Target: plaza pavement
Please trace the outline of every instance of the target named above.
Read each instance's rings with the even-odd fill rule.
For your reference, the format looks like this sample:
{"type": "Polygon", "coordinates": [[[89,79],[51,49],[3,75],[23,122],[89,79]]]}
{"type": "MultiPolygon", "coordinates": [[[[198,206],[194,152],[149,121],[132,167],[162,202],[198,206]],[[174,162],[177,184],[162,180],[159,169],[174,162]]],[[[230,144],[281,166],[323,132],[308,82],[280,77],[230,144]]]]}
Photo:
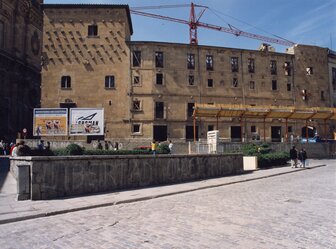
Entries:
{"type": "Polygon", "coordinates": [[[309,168],[296,168],[294,169],[289,166],[280,167],[276,167],[269,169],[250,171],[244,174],[184,183],[171,185],[159,186],[147,188],[126,190],[116,192],[102,193],[91,195],[50,200],[34,201],[29,200],[25,201],[17,201],[16,188],[16,181],[5,166],[0,164],[0,224],[10,223],[25,220],[61,214],[95,208],[147,200],[161,197],[189,192],[243,182],[278,176],[285,174],[292,174],[304,170],[317,169],[315,168],[326,166],[326,160],[315,160],[311,159],[309,168]]]}

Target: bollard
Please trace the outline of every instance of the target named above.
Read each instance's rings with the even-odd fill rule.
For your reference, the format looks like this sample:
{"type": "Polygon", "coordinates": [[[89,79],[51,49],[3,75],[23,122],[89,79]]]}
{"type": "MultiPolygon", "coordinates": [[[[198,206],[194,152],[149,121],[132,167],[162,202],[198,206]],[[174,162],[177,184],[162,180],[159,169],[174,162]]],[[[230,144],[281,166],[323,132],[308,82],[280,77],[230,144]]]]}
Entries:
{"type": "Polygon", "coordinates": [[[17,187],[17,200],[26,200],[30,199],[30,166],[28,165],[18,165],[17,168],[18,168],[17,187]]]}

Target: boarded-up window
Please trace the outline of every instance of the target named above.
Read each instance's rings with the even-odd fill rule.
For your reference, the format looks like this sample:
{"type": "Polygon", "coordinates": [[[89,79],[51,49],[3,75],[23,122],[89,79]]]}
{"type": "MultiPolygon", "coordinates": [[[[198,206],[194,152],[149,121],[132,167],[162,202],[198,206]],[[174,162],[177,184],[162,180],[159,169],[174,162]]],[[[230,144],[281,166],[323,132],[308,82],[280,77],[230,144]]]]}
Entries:
{"type": "Polygon", "coordinates": [[[141,51],[133,51],[132,61],[133,63],[132,62],[133,67],[140,67],[141,65],[141,51]]]}
{"type": "Polygon", "coordinates": [[[159,119],[163,119],[164,117],[164,102],[155,102],[155,118],[159,119]]]}

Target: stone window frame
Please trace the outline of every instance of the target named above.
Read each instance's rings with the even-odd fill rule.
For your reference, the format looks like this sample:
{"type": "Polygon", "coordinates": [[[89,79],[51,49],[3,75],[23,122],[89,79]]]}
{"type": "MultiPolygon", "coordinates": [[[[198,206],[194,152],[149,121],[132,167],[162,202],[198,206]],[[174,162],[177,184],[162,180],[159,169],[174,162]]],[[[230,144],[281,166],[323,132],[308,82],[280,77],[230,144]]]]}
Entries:
{"type": "Polygon", "coordinates": [[[207,81],[207,88],[214,88],[214,80],[212,78],[208,78],[207,81]]]}
{"type": "Polygon", "coordinates": [[[132,82],[132,86],[137,86],[135,87],[142,86],[141,77],[140,75],[133,75],[132,82]]]}
{"type": "Polygon", "coordinates": [[[193,87],[196,86],[195,77],[195,75],[191,74],[189,74],[188,77],[188,86],[189,86],[193,87]]]}
{"type": "Polygon", "coordinates": [[[65,89],[71,90],[72,86],[71,87],[72,82],[71,82],[72,80],[70,75],[65,75],[61,76],[61,89],[67,90],[65,89]]]}
{"type": "Polygon", "coordinates": [[[271,75],[277,75],[277,61],[275,60],[271,60],[270,63],[270,71],[271,75]]]}
{"type": "Polygon", "coordinates": [[[135,112],[141,112],[142,110],[142,100],[137,99],[133,99],[132,102],[132,111],[135,112]]]}
{"type": "Polygon", "coordinates": [[[88,27],[88,31],[87,35],[88,33],[87,37],[98,37],[98,25],[96,24],[89,24],[88,27]]]}
{"type": "Polygon", "coordinates": [[[255,81],[251,80],[250,82],[249,80],[249,90],[255,90],[256,88],[256,86],[255,81]]]}
{"type": "Polygon", "coordinates": [[[276,79],[272,79],[271,83],[272,83],[271,89],[273,90],[271,91],[278,91],[279,90],[278,87],[278,83],[276,79]]]}
{"type": "Polygon", "coordinates": [[[306,75],[313,75],[313,67],[306,67],[306,75]]]}
{"type": "Polygon", "coordinates": [[[162,101],[155,101],[154,104],[154,118],[157,119],[165,119],[165,103],[162,101]],[[162,108],[162,110],[158,109],[160,106],[160,109],[162,108]]]}
{"type": "Polygon", "coordinates": [[[255,73],[255,59],[253,58],[248,58],[248,72],[251,73],[255,73]]]}
{"type": "Polygon", "coordinates": [[[132,135],[142,135],[142,124],[140,123],[133,123],[131,126],[131,131],[132,135]],[[137,128],[137,129],[134,128],[138,127],[137,128]]]}
{"type": "Polygon", "coordinates": [[[156,72],[155,77],[155,85],[162,86],[165,84],[164,73],[160,72],[156,72]],[[158,84],[158,78],[159,80],[158,75],[161,75],[161,84],[158,84]]]}
{"type": "Polygon", "coordinates": [[[106,75],[105,78],[105,89],[113,89],[117,88],[115,86],[115,76],[113,75],[106,75]]]}
{"type": "Polygon", "coordinates": [[[194,102],[188,102],[186,105],[186,116],[187,118],[191,118],[193,114],[194,110],[195,104],[194,102]]]}
{"type": "Polygon", "coordinates": [[[187,56],[187,69],[193,69],[194,71],[195,67],[195,54],[191,53],[188,53],[187,56]]]}
{"type": "Polygon", "coordinates": [[[214,62],[213,55],[206,55],[206,70],[209,71],[213,71],[214,69],[214,62]]]}
{"type": "Polygon", "coordinates": [[[239,86],[239,82],[237,77],[233,77],[232,80],[232,88],[238,88],[239,86]]]}
{"type": "Polygon", "coordinates": [[[163,68],[164,66],[164,53],[161,51],[156,51],[155,54],[155,67],[158,68],[163,68]]]}
{"type": "Polygon", "coordinates": [[[132,66],[135,67],[141,67],[141,61],[142,63],[141,56],[141,50],[133,50],[132,53],[132,66]]]}
{"type": "Polygon", "coordinates": [[[239,58],[237,57],[231,57],[230,60],[231,68],[231,72],[232,72],[236,73],[239,72],[239,58]]]}
{"type": "Polygon", "coordinates": [[[288,61],[287,60],[284,64],[285,77],[286,76],[291,76],[292,72],[291,71],[291,63],[288,61]]]}

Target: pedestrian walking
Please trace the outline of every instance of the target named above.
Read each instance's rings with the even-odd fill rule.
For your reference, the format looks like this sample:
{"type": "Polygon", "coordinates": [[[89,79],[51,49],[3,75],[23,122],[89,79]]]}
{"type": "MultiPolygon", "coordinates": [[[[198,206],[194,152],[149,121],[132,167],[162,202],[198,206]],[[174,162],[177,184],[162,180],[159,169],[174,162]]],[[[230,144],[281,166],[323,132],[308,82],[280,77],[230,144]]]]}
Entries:
{"type": "Polygon", "coordinates": [[[157,145],[155,140],[153,140],[151,144],[151,150],[154,156],[156,155],[156,151],[157,145]]]}
{"type": "Polygon", "coordinates": [[[169,150],[169,154],[172,154],[173,152],[173,144],[171,140],[169,140],[169,146],[168,144],[169,150]]]}
{"type": "Polygon", "coordinates": [[[304,148],[302,148],[299,153],[300,167],[301,167],[305,168],[306,164],[307,154],[304,148]]]}
{"type": "Polygon", "coordinates": [[[294,145],[290,151],[291,167],[293,168],[297,168],[297,163],[298,153],[296,148],[295,147],[294,145]]]}

